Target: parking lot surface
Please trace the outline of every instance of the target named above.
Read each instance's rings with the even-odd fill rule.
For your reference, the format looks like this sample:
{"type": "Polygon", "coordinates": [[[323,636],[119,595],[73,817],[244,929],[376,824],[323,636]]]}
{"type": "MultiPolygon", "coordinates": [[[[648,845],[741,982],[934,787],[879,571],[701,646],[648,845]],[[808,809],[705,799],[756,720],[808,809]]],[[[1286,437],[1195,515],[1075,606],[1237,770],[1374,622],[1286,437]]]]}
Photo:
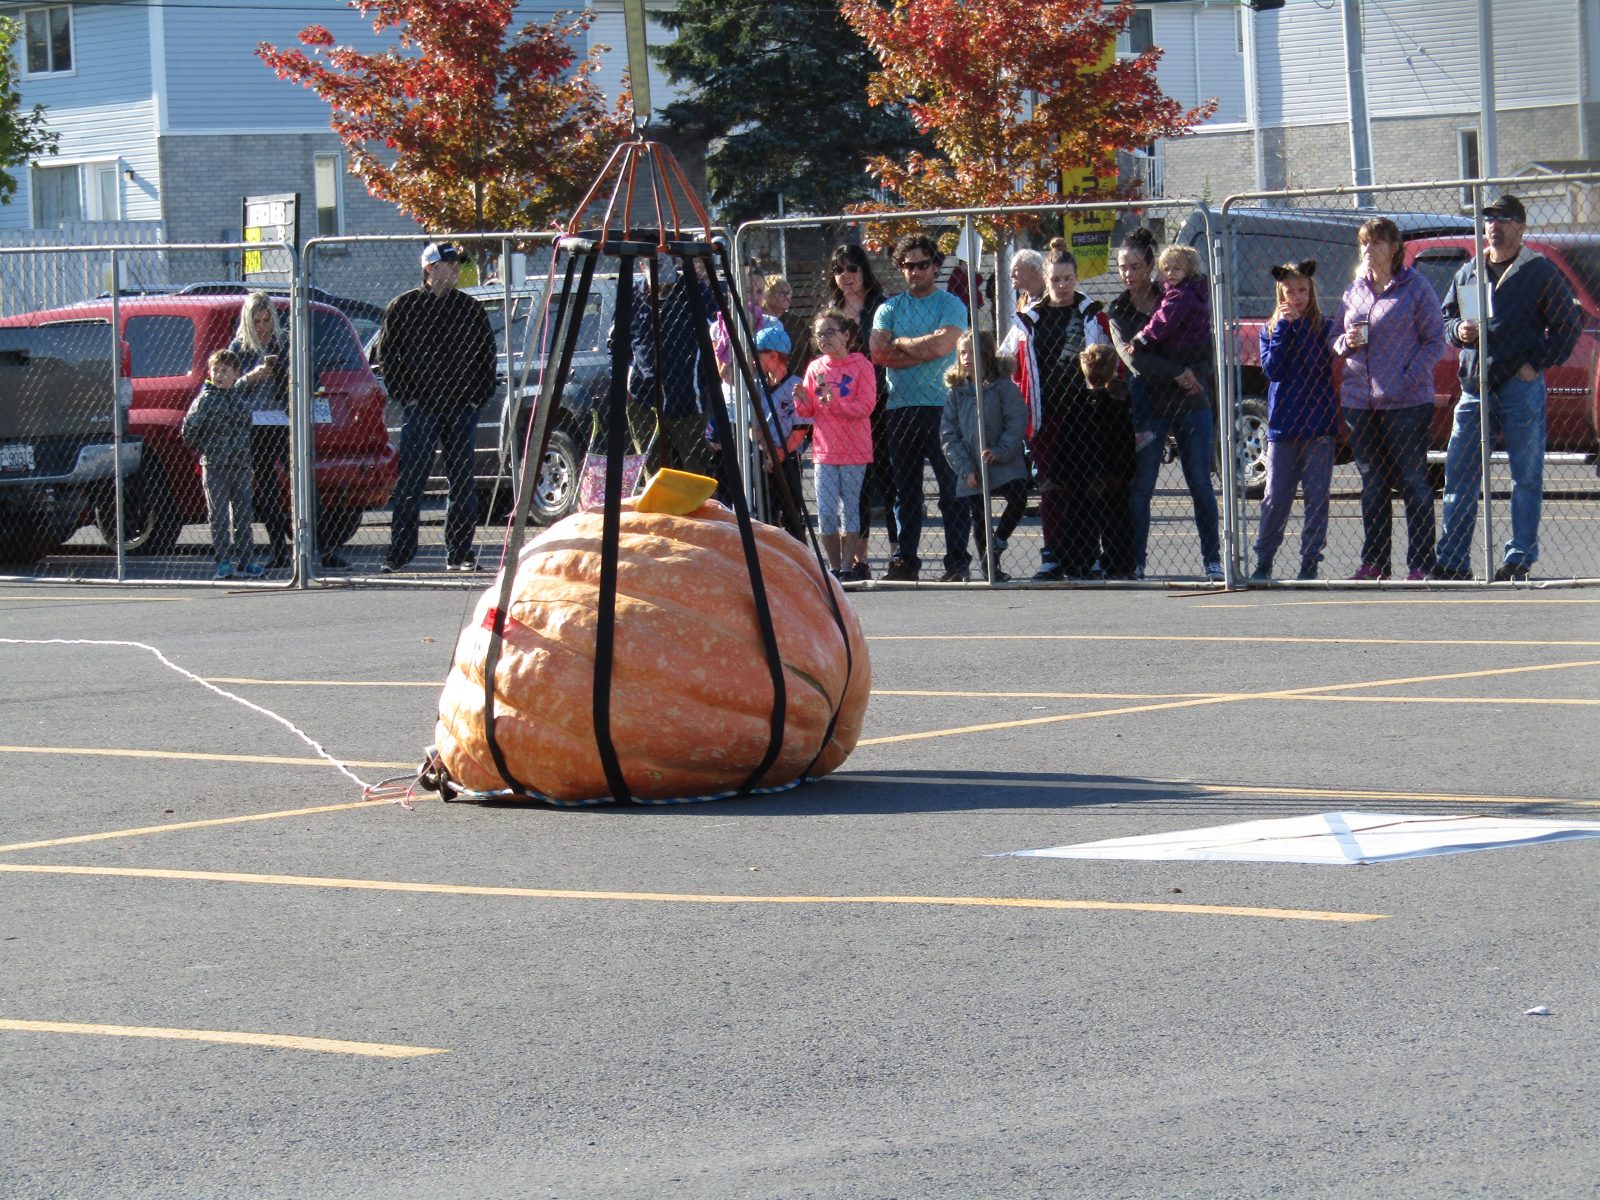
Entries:
{"type": "Polygon", "coordinates": [[[837,775],[774,798],[675,807],[583,809],[375,802],[270,713],[303,731],[367,783],[406,771],[432,739],[433,706],[472,593],[351,587],[301,593],[118,590],[49,584],[0,586],[4,674],[0,754],[11,783],[0,840],[1,1193],[7,1197],[1200,1197],[1595,1196],[1600,1170],[1595,1111],[1600,839],[1365,866],[996,858],[1007,851],[1327,811],[1510,815],[1600,821],[1600,592],[1505,587],[1427,592],[877,591],[854,596],[873,654],[874,691],[862,743],[837,775]],[[30,644],[55,640],[137,642],[267,714],[207,689],[136,645],[30,644]]]}

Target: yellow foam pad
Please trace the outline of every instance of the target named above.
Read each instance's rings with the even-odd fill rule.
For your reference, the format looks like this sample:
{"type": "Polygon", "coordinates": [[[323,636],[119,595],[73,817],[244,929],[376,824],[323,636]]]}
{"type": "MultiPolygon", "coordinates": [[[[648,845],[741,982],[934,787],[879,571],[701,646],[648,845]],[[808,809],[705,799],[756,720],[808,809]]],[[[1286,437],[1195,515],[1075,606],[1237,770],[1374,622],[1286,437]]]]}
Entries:
{"type": "Polygon", "coordinates": [[[635,505],[635,511],[685,516],[697,509],[714,494],[718,482],[713,478],[698,474],[663,468],[655,474],[635,505]]]}

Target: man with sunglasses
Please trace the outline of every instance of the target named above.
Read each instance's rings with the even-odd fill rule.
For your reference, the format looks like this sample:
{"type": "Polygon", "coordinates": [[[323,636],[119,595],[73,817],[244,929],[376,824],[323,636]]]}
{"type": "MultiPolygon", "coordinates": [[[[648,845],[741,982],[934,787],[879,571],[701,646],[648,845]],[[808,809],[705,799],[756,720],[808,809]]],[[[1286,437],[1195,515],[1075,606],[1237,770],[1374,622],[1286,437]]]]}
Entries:
{"type": "Polygon", "coordinates": [[[1505,194],[1481,210],[1486,223],[1483,256],[1464,265],[1452,280],[1443,302],[1446,339],[1462,349],[1459,360],[1460,396],[1447,449],[1442,533],[1430,579],[1471,581],[1470,555],[1480,490],[1482,413],[1503,433],[1511,473],[1510,511],[1511,531],[1493,581],[1525,581],[1538,553],[1546,432],[1546,396],[1543,372],[1569,358],[1582,331],[1582,312],[1567,281],[1550,261],[1523,245],[1527,217],[1523,204],[1515,195],[1505,194]],[[1488,312],[1478,313],[1477,296],[1479,266],[1487,276],[1488,312]],[[1480,386],[1480,354],[1484,356],[1485,389],[1480,386]]]}
{"type": "Polygon", "coordinates": [[[971,557],[967,548],[971,507],[956,495],[956,477],[942,451],[939,433],[946,392],[943,375],[953,362],[957,340],[967,325],[967,310],[955,296],[934,286],[942,257],[927,233],[904,235],[894,247],[893,259],[905,277],[907,290],[882,302],[874,316],[869,348],[873,363],[886,368],[889,393],[884,426],[895,485],[899,540],[897,553],[881,578],[893,581],[916,581],[920,572],[919,545],[923,511],[924,463],[931,464],[936,479],[946,547],[941,582],[963,582],[970,577],[971,557]]]}

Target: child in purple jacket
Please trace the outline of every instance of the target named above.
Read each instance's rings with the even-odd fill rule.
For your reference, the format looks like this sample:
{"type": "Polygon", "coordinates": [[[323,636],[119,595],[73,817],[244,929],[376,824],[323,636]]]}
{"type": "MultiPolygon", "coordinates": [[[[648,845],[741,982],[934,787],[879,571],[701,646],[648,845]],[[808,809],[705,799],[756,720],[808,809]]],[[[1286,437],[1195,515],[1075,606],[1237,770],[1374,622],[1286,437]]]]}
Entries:
{"type": "Polygon", "coordinates": [[[1148,350],[1187,366],[1197,366],[1211,357],[1211,317],[1208,282],[1201,272],[1198,252],[1190,246],[1168,245],[1161,250],[1156,262],[1165,286],[1157,307],[1133,341],[1137,348],[1148,350]]]}
{"type": "Polygon", "coordinates": [[[1270,583],[1274,557],[1281,544],[1298,485],[1302,491],[1304,512],[1298,580],[1316,580],[1328,529],[1329,498],[1340,402],[1333,383],[1334,343],[1343,325],[1338,312],[1327,318],[1321,315],[1313,282],[1315,259],[1271,267],[1276,293],[1276,311],[1259,333],[1261,367],[1269,383],[1267,480],[1255,550],[1257,564],[1250,582],[1270,583]]]}

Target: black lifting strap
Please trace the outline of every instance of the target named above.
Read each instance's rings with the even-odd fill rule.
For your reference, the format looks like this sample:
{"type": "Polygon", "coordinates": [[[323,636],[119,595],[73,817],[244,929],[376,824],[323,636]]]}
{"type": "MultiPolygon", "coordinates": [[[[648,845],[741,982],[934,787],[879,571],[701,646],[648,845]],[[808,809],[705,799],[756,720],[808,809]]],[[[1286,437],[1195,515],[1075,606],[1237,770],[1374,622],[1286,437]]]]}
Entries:
{"type": "MultiPolygon", "coordinates": [[[[692,262],[686,254],[683,265],[690,284],[687,289],[699,351],[700,396],[707,398],[720,450],[725,488],[733,503],[750,580],[757,619],[773,689],[773,704],[768,747],[762,761],[737,790],[741,795],[752,791],[776,760],[782,748],[787,700],[784,673],[744,489],[731,424],[716,368],[708,315],[692,262]]],[[[714,300],[725,321],[729,319],[725,295],[716,276],[715,264],[706,258],[714,300]]]]}
{"type": "MultiPolygon", "coordinates": [[[[833,705],[828,724],[816,755],[807,765],[804,774],[808,775],[832,739],[853,672],[853,656],[846,623],[834,591],[824,579],[825,590],[832,615],[844,648],[846,663],[845,678],[837,702],[833,705]]],[[[779,484],[781,500],[792,514],[797,514],[805,524],[819,571],[825,574],[827,569],[810,515],[804,508],[803,499],[792,496],[784,472],[774,471],[779,484]]],[[[753,370],[744,353],[744,347],[739,336],[731,336],[730,343],[738,368],[743,377],[760,383],[757,403],[771,411],[771,401],[758,370],[753,370]]],[[[731,310],[716,273],[714,269],[710,273],[712,290],[720,307],[725,311],[731,310]]],[[[745,305],[737,304],[739,324],[750,344],[754,345],[754,337],[748,325],[745,305]]],[[[756,423],[762,430],[765,444],[771,449],[772,441],[763,412],[756,423]]],[[[724,269],[728,270],[726,251],[720,247],[724,269]]],[[[723,437],[725,453],[730,441],[723,437]]]]}
{"type": "Polygon", "coordinates": [[[535,794],[513,776],[497,738],[495,723],[495,675],[521,548],[524,541],[533,495],[569,373],[597,259],[593,252],[568,257],[561,293],[563,304],[554,341],[558,356],[553,364],[547,360],[541,380],[540,392],[525,444],[522,473],[518,485],[513,524],[504,551],[499,590],[493,610],[484,668],[485,682],[484,719],[487,745],[497,772],[513,792],[536,798],[535,794]],[[574,291],[573,277],[580,258],[582,265],[574,291]]]}
{"type": "MultiPolygon", "coordinates": [[[[614,656],[623,468],[628,434],[628,375],[632,352],[634,258],[624,254],[619,262],[614,324],[611,342],[611,377],[606,403],[607,418],[606,467],[601,544],[601,567],[594,660],[593,714],[597,751],[612,797],[621,803],[632,799],[610,732],[610,698],[614,656]]],[[[646,303],[655,304],[659,302],[652,287],[646,303]]],[[[656,376],[660,384],[659,349],[656,376]]]]}

